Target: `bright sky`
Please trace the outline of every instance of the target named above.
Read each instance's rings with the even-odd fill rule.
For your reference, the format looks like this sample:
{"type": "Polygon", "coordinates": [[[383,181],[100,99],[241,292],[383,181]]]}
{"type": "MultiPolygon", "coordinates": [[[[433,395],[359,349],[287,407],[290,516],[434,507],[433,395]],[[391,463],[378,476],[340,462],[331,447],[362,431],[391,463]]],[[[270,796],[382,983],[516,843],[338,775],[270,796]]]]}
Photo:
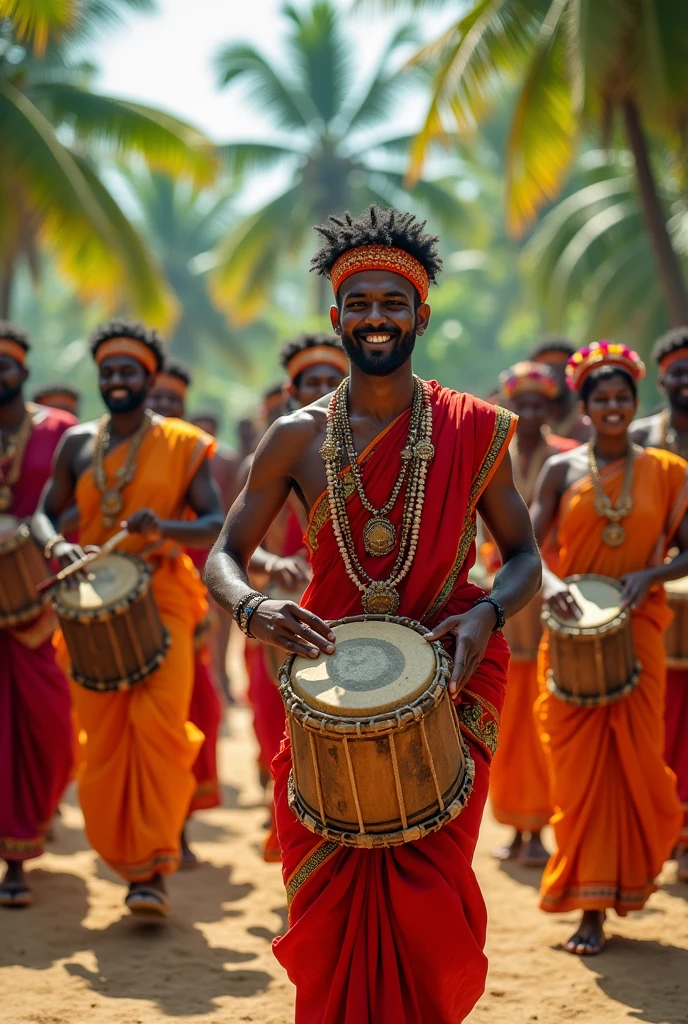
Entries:
{"type": "MultiPolygon", "coordinates": [[[[102,70],[98,84],[103,91],[153,104],[200,126],[215,140],[266,137],[269,123],[247,102],[241,84],[219,92],[215,87],[213,59],[219,47],[228,41],[247,40],[278,61],[281,55],[281,41],[285,32],[285,21],[281,14],[282,0],[158,0],[159,13],[152,16],[131,15],[123,27],[107,33],[98,39],[95,57],[102,70]]],[[[362,75],[369,73],[399,16],[378,16],[358,9],[355,14],[347,14],[347,31],[356,52],[362,75]]],[[[416,96],[388,126],[390,135],[399,127],[405,130],[419,122],[423,100],[416,96]]],[[[423,33],[428,36],[447,22],[447,16],[423,14],[423,33]]],[[[335,0],[345,13],[352,7],[351,0],[335,0]]]]}

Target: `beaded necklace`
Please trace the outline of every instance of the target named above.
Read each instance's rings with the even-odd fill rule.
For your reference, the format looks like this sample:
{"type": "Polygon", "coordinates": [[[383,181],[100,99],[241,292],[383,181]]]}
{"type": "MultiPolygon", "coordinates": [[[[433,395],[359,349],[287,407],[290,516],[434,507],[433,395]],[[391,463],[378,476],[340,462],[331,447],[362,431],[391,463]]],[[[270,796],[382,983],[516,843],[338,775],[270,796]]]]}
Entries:
{"type": "Polygon", "coordinates": [[[33,413],[36,407],[27,402],[23,419],[17,432],[9,437],[6,443],[0,439],[0,512],[4,512],[11,506],[13,487],[18,481],[26,448],[33,429],[33,413]],[[10,464],[5,468],[6,463],[10,464]]]}
{"type": "Polygon", "coordinates": [[[629,515],[633,507],[633,500],[631,494],[634,472],[635,451],[632,443],[629,447],[625,460],[624,476],[621,494],[613,507],[611,501],[605,492],[594,451],[593,443],[589,442],[587,446],[588,463],[591,477],[596,493],[594,504],[596,515],[608,518],[608,523],[602,531],[602,541],[610,547],[617,547],[624,543],[626,536],[626,531],[619,521],[629,515]]]}
{"type": "Polygon", "coordinates": [[[132,481],[136,467],[136,458],[143,438],[153,421],[153,412],[146,410],[141,423],[129,439],[129,448],[123,465],[115,471],[115,481],[113,485],[109,485],[104,463],[110,441],[110,429],[111,417],[107,413],[100,421],[94,447],[93,468],[93,476],[96,486],[101,493],[101,513],[104,527],[111,528],[116,524],[125,502],[120,491],[132,481]]]}

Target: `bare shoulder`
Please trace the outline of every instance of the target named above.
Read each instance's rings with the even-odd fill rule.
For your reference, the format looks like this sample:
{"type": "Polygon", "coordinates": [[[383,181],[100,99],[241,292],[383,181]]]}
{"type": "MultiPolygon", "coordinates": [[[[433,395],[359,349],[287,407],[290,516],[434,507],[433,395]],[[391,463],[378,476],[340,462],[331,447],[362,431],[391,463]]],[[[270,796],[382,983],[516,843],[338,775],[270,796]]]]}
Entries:
{"type": "Polygon", "coordinates": [[[629,432],[629,436],[637,443],[645,446],[649,444],[653,438],[655,434],[659,430],[660,414],[655,414],[645,417],[639,418],[632,423],[629,432]]]}
{"type": "Polygon", "coordinates": [[[269,467],[283,474],[290,475],[314,446],[320,446],[325,430],[327,415],[327,402],[320,401],[281,417],[267,430],[252,459],[251,470],[252,475],[263,468],[269,467]]]}
{"type": "Polygon", "coordinates": [[[71,451],[77,451],[86,443],[96,436],[100,421],[94,420],[75,424],[67,429],[64,434],[62,440],[63,447],[71,451]]]}

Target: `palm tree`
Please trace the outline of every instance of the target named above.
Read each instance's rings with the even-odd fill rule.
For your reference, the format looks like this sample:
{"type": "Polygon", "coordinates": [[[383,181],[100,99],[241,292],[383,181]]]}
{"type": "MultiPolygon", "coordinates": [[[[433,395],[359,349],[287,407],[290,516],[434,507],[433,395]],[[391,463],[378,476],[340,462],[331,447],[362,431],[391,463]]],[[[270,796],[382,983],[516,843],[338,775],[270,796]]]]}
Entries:
{"type": "MultiPolygon", "coordinates": [[[[479,122],[501,89],[519,83],[507,152],[507,219],[512,230],[519,234],[530,225],[543,204],[557,196],[574,157],[581,127],[601,124],[608,139],[618,114],[634,163],[635,177],[644,221],[671,319],[678,324],[688,322],[688,293],[680,264],[670,238],[656,181],[648,141],[648,127],[674,141],[681,137],[688,112],[688,5],[670,0],[473,0],[441,38],[419,52],[417,60],[433,69],[432,96],[426,120],[414,151],[413,172],[418,174],[427,142],[439,133],[448,115],[463,133],[479,122]]],[[[413,0],[413,6],[419,8],[439,0],[413,0]]]]}
{"type": "MultiPolygon", "coordinates": [[[[133,156],[174,176],[187,176],[197,184],[208,184],[216,173],[216,158],[209,143],[196,129],[156,109],[92,92],[89,85],[93,69],[75,57],[75,45],[99,26],[115,18],[122,0],[86,0],[78,6],[71,0],[1,0],[0,14],[8,14],[0,27],[0,317],[9,315],[13,285],[18,268],[25,262],[37,276],[41,251],[48,251],[85,301],[100,298],[110,309],[124,306],[164,327],[176,317],[176,302],[145,242],[127,218],[99,175],[98,164],[133,156]],[[25,37],[35,42],[34,53],[18,43],[25,37]]],[[[148,0],[126,0],[131,6],[148,8],[148,0]]]]}
{"type": "MultiPolygon", "coordinates": [[[[217,247],[217,263],[211,275],[211,289],[216,302],[238,322],[248,322],[262,309],[279,268],[298,258],[311,234],[311,226],[334,212],[349,208],[359,210],[372,202],[418,204],[450,226],[458,222],[460,210],[445,182],[418,180],[410,198],[404,183],[404,161],[411,137],[384,140],[384,124],[394,104],[419,72],[398,67],[400,50],[415,38],[410,26],[400,27],[392,36],[365,90],[354,90],[351,49],[342,37],[340,16],[331,0],[317,0],[304,12],[289,4],[282,9],[289,26],[286,44],[288,61],[280,68],[251,45],[231,42],[219,52],[216,63],[221,86],[243,81],[251,87],[250,96],[256,107],[273,115],[276,140],[268,142],[232,142],[220,148],[232,174],[287,168],[291,175],[287,189],[234,228],[217,247]]],[[[324,309],[321,290],[317,307],[324,309]]]]}

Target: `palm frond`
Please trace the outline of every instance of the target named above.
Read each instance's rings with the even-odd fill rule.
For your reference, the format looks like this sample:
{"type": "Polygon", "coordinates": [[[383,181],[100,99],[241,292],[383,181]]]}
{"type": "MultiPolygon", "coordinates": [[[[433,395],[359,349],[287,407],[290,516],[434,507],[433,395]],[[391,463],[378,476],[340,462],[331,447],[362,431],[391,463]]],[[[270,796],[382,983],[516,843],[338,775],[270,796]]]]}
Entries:
{"type": "Polygon", "coordinates": [[[117,157],[138,154],[154,169],[168,173],[174,177],[188,177],[197,185],[209,185],[214,179],[219,165],[211,143],[198,129],[170,115],[144,105],[97,94],[66,83],[53,83],[34,87],[30,92],[37,105],[45,109],[54,123],[66,123],[79,141],[88,143],[90,151],[117,157]]]}
{"type": "Polygon", "coordinates": [[[30,42],[36,54],[41,56],[45,51],[50,38],[58,38],[75,23],[78,11],[76,0],[0,0],[0,20],[9,19],[19,40],[30,42]]]}
{"type": "Polygon", "coordinates": [[[618,69],[619,48],[623,46],[633,20],[632,7],[624,0],[569,0],[565,17],[568,67],[575,110],[580,114],[586,111],[598,119],[602,113],[600,97],[608,93],[610,78],[618,69]]]}
{"type": "Polygon", "coordinates": [[[410,78],[412,69],[409,65],[401,69],[395,69],[390,67],[399,49],[406,44],[417,42],[418,34],[416,27],[411,24],[404,24],[397,28],[380,57],[377,68],[367,90],[352,112],[346,114],[346,132],[350,133],[377,123],[388,115],[392,101],[396,98],[402,85],[410,78]]]}
{"type": "Polygon", "coordinates": [[[315,0],[307,10],[301,11],[289,3],[282,12],[291,20],[293,28],[287,40],[287,53],[290,58],[290,65],[295,69],[302,94],[309,97],[318,116],[326,126],[337,116],[350,87],[351,67],[348,49],[340,30],[340,20],[336,9],[330,0],[315,0]]]}
{"type": "Polygon", "coordinates": [[[271,171],[286,160],[305,157],[306,153],[300,149],[260,142],[241,141],[228,143],[217,147],[218,154],[223,160],[227,170],[230,174],[239,177],[249,174],[271,171]]]}
{"type": "Polygon", "coordinates": [[[507,149],[506,207],[508,228],[516,235],[521,235],[533,222],[542,205],[556,196],[575,153],[578,134],[578,119],[575,113],[567,66],[566,38],[564,16],[568,0],[554,0],[543,25],[516,104],[507,149]]]}
{"type": "Polygon", "coordinates": [[[287,130],[303,130],[309,127],[313,114],[313,107],[310,99],[301,93],[297,85],[284,79],[277,74],[269,62],[252,46],[242,43],[230,43],[220,50],[214,61],[219,86],[223,87],[243,79],[249,84],[249,98],[260,110],[272,112],[281,127],[287,130]]]}

